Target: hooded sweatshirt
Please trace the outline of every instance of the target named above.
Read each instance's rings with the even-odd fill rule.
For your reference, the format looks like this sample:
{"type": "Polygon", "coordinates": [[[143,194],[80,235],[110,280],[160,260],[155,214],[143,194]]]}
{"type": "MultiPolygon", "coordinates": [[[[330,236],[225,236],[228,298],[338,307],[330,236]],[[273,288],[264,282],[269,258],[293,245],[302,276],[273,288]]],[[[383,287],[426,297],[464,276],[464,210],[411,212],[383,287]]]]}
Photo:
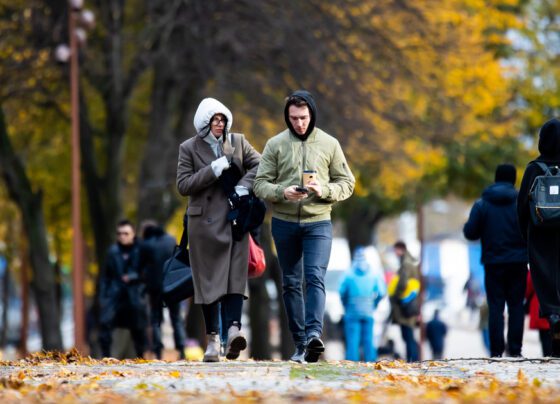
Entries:
{"type": "Polygon", "coordinates": [[[512,183],[508,182],[496,182],[485,189],[481,198],[474,204],[468,220],[463,229],[465,237],[470,240],[481,240],[482,250],[481,263],[486,264],[515,263],[528,261],[526,246],[519,228],[516,208],[517,192],[512,183]]]}
{"type": "Polygon", "coordinates": [[[560,165],[560,120],[553,118],[545,123],[540,129],[538,147],[540,154],[536,159],[528,164],[521,183],[517,204],[517,210],[520,228],[525,239],[527,239],[527,233],[530,220],[529,203],[529,193],[536,177],[544,174],[541,168],[534,162],[536,161],[545,163],[549,166],[554,165],[560,165]]]}
{"type": "Polygon", "coordinates": [[[258,170],[253,189],[257,196],[272,203],[273,217],[286,221],[307,223],[325,220],[330,220],[330,214],[334,203],[349,198],[354,191],[355,180],[339,143],[336,139],[315,126],[317,110],[311,94],[304,90],[297,90],[290,97],[296,96],[302,98],[308,103],[311,117],[309,126],[304,136],[296,134],[289,120],[288,112],[289,106],[284,109],[285,117],[288,128],[270,139],[265,146],[258,170]],[[303,173],[307,170],[317,171],[317,180],[321,185],[322,193],[320,197],[313,193],[300,202],[287,201],[284,197],[284,190],[291,185],[303,185],[303,173]]]}
{"type": "Polygon", "coordinates": [[[305,134],[300,136],[294,129],[289,119],[289,105],[287,102],[284,111],[284,115],[286,124],[291,133],[302,141],[306,141],[309,136],[312,132],[315,127],[315,125],[317,114],[317,109],[315,101],[312,95],[308,91],[304,90],[297,90],[291,94],[289,98],[296,97],[303,99],[307,103],[310,114],[310,122],[305,134]]]}

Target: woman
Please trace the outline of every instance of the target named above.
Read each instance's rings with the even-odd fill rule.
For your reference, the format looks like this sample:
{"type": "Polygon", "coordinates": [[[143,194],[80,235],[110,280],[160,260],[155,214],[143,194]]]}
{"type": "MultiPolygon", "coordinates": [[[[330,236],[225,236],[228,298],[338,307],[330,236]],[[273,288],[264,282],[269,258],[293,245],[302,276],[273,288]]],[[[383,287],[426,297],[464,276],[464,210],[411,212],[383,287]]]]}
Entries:
{"type": "Polygon", "coordinates": [[[549,166],[560,165],[560,119],[551,119],[542,126],[539,135],[538,149],[540,153],[536,160],[529,163],[526,169],[522,180],[517,203],[519,221],[522,233],[528,244],[528,248],[531,278],[540,304],[540,315],[549,321],[552,340],[552,356],[560,357],[560,228],[551,228],[537,227],[530,221],[529,200],[529,193],[536,177],[545,174],[536,162],[541,162],[549,166]]]}
{"type": "Polygon", "coordinates": [[[248,344],[241,330],[241,315],[247,280],[248,260],[248,237],[246,233],[241,241],[233,241],[231,225],[227,218],[229,210],[228,200],[219,178],[229,169],[237,168],[242,175],[235,188],[239,196],[246,195],[251,190],[260,159],[260,154],[256,152],[242,134],[229,133],[232,123],[232,115],[229,109],[215,98],[205,98],[199,105],[193,120],[197,134],[180,145],[177,175],[177,184],[180,194],[190,197],[187,212],[190,262],[192,266],[194,286],[194,300],[196,304],[201,304],[205,321],[208,343],[204,358],[206,362],[219,362],[220,344],[219,332],[220,326],[220,315],[219,304],[223,304],[224,322],[227,328],[226,358],[235,360],[248,344]]]}

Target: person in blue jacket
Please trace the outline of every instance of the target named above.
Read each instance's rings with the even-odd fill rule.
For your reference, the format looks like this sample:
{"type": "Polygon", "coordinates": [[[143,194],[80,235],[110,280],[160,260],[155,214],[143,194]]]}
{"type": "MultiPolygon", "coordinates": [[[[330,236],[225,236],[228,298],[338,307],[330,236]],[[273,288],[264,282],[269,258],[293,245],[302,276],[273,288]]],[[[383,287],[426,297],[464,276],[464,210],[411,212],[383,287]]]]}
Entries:
{"type": "Polygon", "coordinates": [[[373,272],[366,258],[364,247],[358,247],[355,251],[352,266],[344,277],[339,290],[340,296],[345,310],[344,321],[344,327],[346,343],[346,360],[360,361],[360,348],[362,348],[364,360],[367,362],[376,361],[377,353],[373,339],[373,330],[374,322],[373,313],[379,302],[386,294],[386,286],[384,280],[377,274],[373,272]]]}
{"type": "Polygon", "coordinates": [[[483,191],[481,199],[477,200],[472,208],[469,218],[463,229],[463,233],[468,240],[481,240],[481,260],[485,270],[485,285],[489,310],[490,356],[501,357],[505,351],[504,330],[504,311],[506,302],[508,309],[508,324],[507,347],[510,356],[521,356],[524,319],[524,310],[523,303],[526,286],[528,257],[527,252],[527,245],[523,238],[519,225],[516,205],[518,193],[514,186],[516,179],[516,168],[510,164],[499,164],[495,173],[495,182],[483,191]]]}

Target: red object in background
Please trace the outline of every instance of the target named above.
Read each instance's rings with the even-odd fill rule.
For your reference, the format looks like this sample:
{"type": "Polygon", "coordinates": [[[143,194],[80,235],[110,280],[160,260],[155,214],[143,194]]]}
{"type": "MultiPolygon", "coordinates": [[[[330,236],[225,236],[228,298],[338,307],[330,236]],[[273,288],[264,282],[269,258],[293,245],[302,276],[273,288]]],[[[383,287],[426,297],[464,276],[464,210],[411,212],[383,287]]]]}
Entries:
{"type": "Polygon", "coordinates": [[[530,272],[529,270],[527,277],[527,287],[525,297],[529,302],[529,328],[531,329],[546,330],[550,328],[548,321],[544,318],[541,318],[539,314],[539,304],[537,296],[535,292],[530,272]]]}

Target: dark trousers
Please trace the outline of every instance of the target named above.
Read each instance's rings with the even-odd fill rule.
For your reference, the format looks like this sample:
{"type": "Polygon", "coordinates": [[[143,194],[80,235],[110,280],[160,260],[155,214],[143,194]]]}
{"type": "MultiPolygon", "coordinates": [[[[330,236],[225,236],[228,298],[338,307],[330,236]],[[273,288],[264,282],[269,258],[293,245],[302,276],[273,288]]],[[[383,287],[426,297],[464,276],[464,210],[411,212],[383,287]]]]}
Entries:
{"type": "Polygon", "coordinates": [[[223,332],[222,337],[227,336],[227,329],[236,322],[241,328],[241,320],[243,301],[243,296],[239,294],[230,294],[224,296],[222,299],[211,304],[201,306],[202,308],[206,329],[206,334],[220,334],[220,325],[222,325],[223,332]],[[222,321],[220,321],[220,313],[221,311],[222,321]]]}
{"type": "Polygon", "coordinates": [[[300,346],[306,344],[307,338],[311,335],[321,336],[323,329],[323,320],[325,304],[325,295],[324,278],[330,257],[332,241],[332,225],[329,220],[311,223],[296,223],[272,218],[272,232],[282,272],[283,288],[283,298],[287,313],[289,326],[295,345],[300,346]],[[302,286],[305,278],[305,300],[302,286]]]}
{"type": "Polygon", "coordinates": [[[401,335],[405,343],[406,349],[406,358],[407,362],[419,361],[418,345],[414,337],[414,332],[413,328],[409,326],[401,325],[401,335]]]}
{"type": "Polygon", "coordinates": [[[552,356],[552,339],[551,335],[550,330],[544,330],[540,329],[539,332],[539,337],[542,349],[543,355],[544,357],[548,357],[552,356]]]}
{"type": "Polygon", "coordinates": [[[503,355],[505,349],[504,332],[504,310],[506,302],[508,309],[508,324],[507,343],[509,356],[521,356],[524,320],[524,312],[523,301],[526,289],[527,271],[527,263],[510,263],[508,264],[485,264],[485,283],[489,312],[490,355],[495,358],[503,355]]]}
{"type": "MultiPolygon", "coordinates": [[[[161,326],[163,319],[163,301],[160,293],[154,291],[150,293],[150,323],[152,330],[152,351],[157,355],[155,356],[160,360],[163,347],[161,332],[161,326]]],[[[175,303],[167,306],[169,311],[173,332],[175,347],[180,352],[183,350],[186,337],[184,323],[180,315],[180,303],[175,303]]]]}

